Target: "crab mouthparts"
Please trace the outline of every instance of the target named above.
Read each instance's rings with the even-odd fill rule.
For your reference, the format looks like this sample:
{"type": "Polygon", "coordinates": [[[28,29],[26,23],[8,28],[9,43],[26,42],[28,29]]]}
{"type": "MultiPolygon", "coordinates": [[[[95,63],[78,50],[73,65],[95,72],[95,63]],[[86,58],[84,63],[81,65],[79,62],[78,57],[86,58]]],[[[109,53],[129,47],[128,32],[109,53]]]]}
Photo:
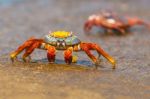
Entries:
{"type": "Polygon", "coordinates": [[[61,47],[59,48],[63,47],[66,47],[66,45],[65,41],[58,41],[57,43],[57,47],[61,47]]]}

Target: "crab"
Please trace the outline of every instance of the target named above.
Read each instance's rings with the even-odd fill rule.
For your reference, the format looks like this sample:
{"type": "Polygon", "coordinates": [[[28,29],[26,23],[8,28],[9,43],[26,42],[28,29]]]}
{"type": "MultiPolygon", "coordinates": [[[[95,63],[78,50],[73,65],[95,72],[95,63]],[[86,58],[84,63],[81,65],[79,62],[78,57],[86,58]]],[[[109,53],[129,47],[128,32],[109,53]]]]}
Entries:
{"type": "MultiPolygon", "coordinates": [[[[95,63],[96,67],[100,63],[99,58],[100,57],[95,57],[91,52],[90,50],[95,50],[97,51],[99,56],[101,55],[105,57],[112,65],[112,68],[115,69],[115,66],[116,62],[114,58],[113,58],[108,54],[98,45],[94,43],[81,42],[80,39],[71,32],[63,31],[54,31],[56,32],[51,32],[42,39],[32,38],[31,38],[26,41],[14,51],[10,54],[10,57],[13,63],[15,59],[16,59],[18,54],[25,50],[25,52],[22,57],[23,61],[26,62],[27,62],[27,59],[26,59],[36,48],[40,49],[47,50],[47,58],[50,63],[54,63],[55,62],[56,50],[60,50],[64,51],[64,59],[67,64],[71,64],[73,61],[73,52],[84,51],[93,62],[95,63]]],[[[30,58],[29,59],[30,61],[30,58]]]]}
{"type": "Polygon", "coordinates": [[[137,25],[143,25],[149,28],[150,28],[150,24],[136,17],[128,17],[120,16],[115,13],[113,13],[109,11],[103,11],[99,14],[96,14],[89,16],[88,20],[86,21],[84,25],[84,29],[85,33],[89,34],[89,33],[91,30],[93,26],[102,27],[106,33],[112,34],[115,33],[121,35],[127,34],[129,29],[134,26],[137,25]]]}

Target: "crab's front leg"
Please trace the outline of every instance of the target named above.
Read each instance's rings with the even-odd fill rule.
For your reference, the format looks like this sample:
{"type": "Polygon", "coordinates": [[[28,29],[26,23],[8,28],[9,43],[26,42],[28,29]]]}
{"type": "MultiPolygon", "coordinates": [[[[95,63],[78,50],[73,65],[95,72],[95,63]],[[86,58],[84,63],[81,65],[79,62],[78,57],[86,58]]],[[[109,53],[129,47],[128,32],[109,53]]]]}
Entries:
{"type": "Polygon", "coordinates": [[[98,53],[99,54],[103,56],[112,64],[112,68],[115,69],[115,67],[116,61],[102,49],[100,48],[101,47],[96,44],[92,43],[81,43],[80,46],[82,50],[86,52],[87,55],[91,58],[94,63],[97,63],[99,60],[89,51],[92,50],[96,50],[98,53]]]}
{"type": "Polygon", "coordinates": [[[56,51],[55,47],[47,44],[46,46],[45,44],[47,51],[47,57],[49,62],[52,63],[55,61],[56,51]]]}
{"type": "Polygon", "coordinates": [[[64,57],[65,61],[67,64],[71,64],[72,63],[73,55],[72,57],[73,49],[74,48],[70,47],[68,48],[64,51],[64,57]]]}

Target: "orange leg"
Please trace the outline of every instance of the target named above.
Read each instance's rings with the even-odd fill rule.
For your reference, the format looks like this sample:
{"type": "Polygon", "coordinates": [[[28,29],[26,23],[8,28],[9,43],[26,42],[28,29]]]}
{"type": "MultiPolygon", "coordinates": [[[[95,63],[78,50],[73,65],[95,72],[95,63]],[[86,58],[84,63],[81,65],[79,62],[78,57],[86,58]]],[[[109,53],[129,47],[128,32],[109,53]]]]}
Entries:
{"type": "Polygon", "coordinates": [[[130,27],[136,25],[144,25],[149,28],[150,28],[150,24],[145,22],[142,20],[138,18],[127,18],[128,22],[128,23],[130,27]]]}
{"type": "Polygon", "coordinates": [[[102,49],[96,44],[90,43],[81,43],[81,45],[80,45],[82,50],[86,52],[87,55],[91,58],[93,62],[97,64],[98,61],[99,63],[99,60],[89,51],[92,50],[96,50],[98,53],[99,54],[103,56],[111,63],[112,63],[113,67],[111,68],[115,69],[115,64],[116,64],[115,60],[102,49]]]}
{"type": "Polygon", "coordinates": [[[11,57],[12,62],[14,62],[14,60],[17,56],[19,54],[25,49],[27,49],[30,45],[31,47],[32,43],[29,43],[28,41],[26,42],[22,45],[19,47],[18,48],[18,49],[10,54],[10,59],[11,57]]]}
{"type": "Polygon", "coordinates": [[[23,60],[26,61],[25,58],[30,55],[33,51],[34,49],[39,47],[43,41],[42,39],[33,39],[33,38],[28,40],[20,46],[19,45],[18,49],[10,54],[10,59],[11,57],[12,62],[14,62],[14,60],[17,56],[19,54],[24,50],[26,49],[25,54],[23,56],[23,60]]]}
{"type": "Polygon", "coordinates": [[[68,48],[68,49],[64,51],[64,57],[65,61],[67,64],[71,64],[72,60],[72,56],[73,48],[72,47],[68,48]]]}
{"type": "Polygon", "coordinates": [[[48,46],[47,49],[47,57],[49,62],[52,63],[56,60],[55,59],[56,50],[54,46],[48,46]]]}
{"type": "MultiPolygon", "coordinates": [[[[24,53],[22,58],[24,62],[28,62],[26,60],[26,57],[29,57],[27,56],[31,57],[29,56],[34,50],[34,49],[39,47],[41,43],[37,42],[34,43],[29,47],[26,49],[25,53],[24,53]]],[[[29,60],[30,62],[30,59],[29,60]]]]}
{"type": "Polygon", "coordinates": [[[91,58],[94,63],[98,62],[97,61],[96,57],[90,52],[90,48],[89,48],[86,46],[82,47],[82,50],[85,51],[86,54],[91,58]]]}

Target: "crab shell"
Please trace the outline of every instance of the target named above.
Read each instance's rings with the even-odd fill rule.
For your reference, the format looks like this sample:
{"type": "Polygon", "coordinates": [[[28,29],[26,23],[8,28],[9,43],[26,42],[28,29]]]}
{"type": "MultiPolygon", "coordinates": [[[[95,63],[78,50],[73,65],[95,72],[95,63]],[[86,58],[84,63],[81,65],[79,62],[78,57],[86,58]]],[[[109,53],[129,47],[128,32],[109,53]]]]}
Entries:
{"type": "Polygon", "coordinates": [[[70,32],[60,31],[56,31],[58,32],[53,32],[49,34],[44,37],[44,42],[48,44],[56,47],[56,49],[60,50],[64,50],[65,49],[69,46],[73,46],[81,43],[81,42],[78,38],[78,37],[74,35],[70,32]]]}

